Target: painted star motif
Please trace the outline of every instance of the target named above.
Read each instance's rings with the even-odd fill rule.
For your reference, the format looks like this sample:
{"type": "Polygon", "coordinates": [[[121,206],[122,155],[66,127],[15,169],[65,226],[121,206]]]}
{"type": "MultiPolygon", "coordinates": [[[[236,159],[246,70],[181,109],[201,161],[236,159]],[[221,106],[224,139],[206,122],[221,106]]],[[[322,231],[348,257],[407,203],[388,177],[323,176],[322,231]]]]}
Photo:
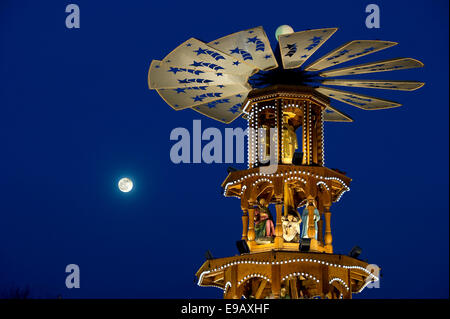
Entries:
{"type": "Polygon", "coordinates": [[[193,61],[193,64],[190,65],[196,67],[202,66],[202,62],[199,62],[193,61]]]}
{"type": "Polygon", "coordinates": [[[234,49],[230,50],[230,53],[233,54],[239,54],[240,53],[240,49],[237,47],[234,49]]]}
{"type": "Polygon", "coordinates": [[[189,43],[185,46],[189,47],[193,45],[192,44],[189,43]]]}
{"type": "Polygon", "coordinates": [[[199,47],[199,49],[197,50],[192,51],[196,53],[198,54],[196,55],[205,54],[206,54],[206,50],[203,49],[199,47]]]}
{"type": "Polygon", "coordinates": [[[233,65],[237,66],[241,63],[239,61],[235,61],[234,63],[233,61],[233,65]]]}
{"type": "Polygon", "coordinates": [[[252,38],[248,38],[247,44],[248,43],[256,43],[257,40],[259,40],[257,36],[256,36],[252,38]]]}
{"type": "Polygon", "coordinates": [[[200,101],[200,102],[204,99],[202,98],[201,97],[197,95],[198,96],[196,96],[192,98],[194,101],[195,102],[200,101]]]}
{"type": "Polygon", "coordinates": [[[182,93],[186,93],[185,90],[187,89],[183,88],[177,88],[174,90],[178,93],[176,94],[182,93]]]}
{"type": "Polygon", "coordinates": [[[174,67],[169,67],[171,68],[167,71],[169,72],[173,72],[175,74],[180,71],[178,68],[174,67]]]}
{"type": "Polygon", "coordinates": [[[322,40],[322,36],[318,37],[316,36],[311,39],[309,40],[315,42],[320,42],[322,40]]]}
{"type": "Polygon", "coordinates": [[[265,59],[267,59],[271,58],[271,55],[268,55],[264,56],[265,59]]]}

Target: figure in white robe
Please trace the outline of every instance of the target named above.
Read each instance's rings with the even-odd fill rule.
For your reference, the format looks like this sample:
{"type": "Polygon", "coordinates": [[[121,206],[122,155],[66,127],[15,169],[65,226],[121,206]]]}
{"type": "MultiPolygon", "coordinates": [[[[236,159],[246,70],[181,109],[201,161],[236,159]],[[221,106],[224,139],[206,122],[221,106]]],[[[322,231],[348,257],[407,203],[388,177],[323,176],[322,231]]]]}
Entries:
{"type": "Polygon", "coordinates": [[[299,241],[300,231],[300,227],[301,219],[300,217],[295,210],[290,210],[287,215],[288,216],[282,216],[283,237],[286,242],[297,242],[299,241]]]}
{"type": "MultiPolygon", "coordinates": [[[[309,238],[308,234],[309,216],[308,208],[306,205],[303,211],[301,219],[302,219],[302,234],[301,238],[309,238]]],[[[314,222],[315,234],[315,238],[317,241],[318,233],[318,222],[320,219],[320,215],[318,210],[315,206],[314,211],[314,222]]]]}

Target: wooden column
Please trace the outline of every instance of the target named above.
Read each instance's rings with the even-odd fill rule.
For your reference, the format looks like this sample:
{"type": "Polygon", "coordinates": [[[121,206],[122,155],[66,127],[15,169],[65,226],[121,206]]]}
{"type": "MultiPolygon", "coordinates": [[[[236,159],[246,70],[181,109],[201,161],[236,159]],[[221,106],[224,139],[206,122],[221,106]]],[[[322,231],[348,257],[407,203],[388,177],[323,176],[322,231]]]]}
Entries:
{"type": "Polygon", "coordinates": [[[311,204],[309,204],[308,207],[308,220],[309,218],[308,225],[308,232],[307,230],[308,236],[310,239],[315,238],[315,232],[314,213],[314,209],[315,207],[311,204]]]}
{"type": "Polygon", "coordinates": [[[312,130],[311,135],[312,141],[311,140],[312,151],[311,149],[312,155],[312,163],[319,164],[319,143],[318,138],[319,134],[317,126],[318,124],[318,118],[311,110],[312,114],[313,114],[311,120],[312,118],[311,130],[312,130]]]}
{"type": "Polygon", "coordinates": [[[347,282],[349,289],[346,294],[346,299],[352,299],[352,290],[351,275],[351,271],[352,270],[348,269],[348,284],[347,282]]]}
{"type": "Polygon", "coordinates": [[[329,283],[329,279],[328,266],[324,265],[322,265],[322,270],[321,287],[322,293],[321,298],[325,299],[330,290],[329,283]]]}
{"type": "Polygon", "coordinates": [[[322,245],[324,241],[323,236],[323,224],[324,214],[321,214],[320,221],[319,219],[318,226],[318,241],[322,243],[322,245]]]}
{"type": "Polygon", "coordinates": [[[302,145],[303,155],[302,164],[304,165],[308,165],[309,163],[309,112],[309,108],[306,101],[304,101],[303,110],[302,132],[302,145]]]}
{"type": "Polygon", "coordinates": [[[298,299],[298,294],[297,281],[297,277],[293,277],[295,278],[290,279],[290,293],[291,299],[298,299]]]}
{"type": "Polygon", "coordinates": [[[325,210],[325,214],[324,212],[325,218],[325,247],[331,249],[331,253],[332,251],[332,241],[331,226],[330,222],[331,216],[330,208],[329,204],[324,206],[325,210]]]}
{"type": "Polygon", "coordinates": [[[242,232],[242,240],[247,240],[248,238],[248,233],[249,223],[248,219],[249,219],[248,215],[248,211],[247,209],[243,209],[242,220],[243,229],[242,232]]]}
{"type": "Polygon", "coordinates": [[[282,128],[283,124],[282,111],[282,107],[281,103],[278,99],[274,101],[275,105],[275,108],[277,123],[276,122],[277,128],[277,146],[276,144],[277,150],[277,163],[282,163],[282,146],[281,148],[282,140],[282,128]]]}
{"type": "Polygon", "coordinates": [[[320,219],[318,223],[318,239],[317,239],[323,246],[324,242],[324,231],[323,227],[324,215],[324,207],[320,197],[319,197],[317,201],[319,213],[320,215],[320,219]]]}
{"type": "Polygon", "coordinates": [[[254,241],[255,239],[254,220],[254,207],[253,203],[250,203],[248,210],[248,232],[247,236],[249,241],[254,241]]]}
{"type": "Polygon", "coordinates": [[[230,273],[231,280],[229,281],[233,284],[232,285],[229,289],[230,289],[230,298],[233,299],[239,299],[238,292],[237,282],[238,282],[237,278],[238,272],[238,265],[232,265],[230,271],[231,269],[231,275],[230,273]]]}
{"type": "Polygon", "coordinates": [[[282,248],[284,240],[283,239],[282,234],[283,236],[282,223],[282,218],[281,220],[282,214],[282,208],[283,204],[280,200],[275,206],[276,206],[276,217],[275,236],[275,241],[274,239],[275,248],[282,248]]]}
{"type": "Polygon", "coordinates": [[[276,265],[276,264],[271,266],[271,270],[272,290],[272,295],[273,293],[275,299],[280,299],[281,291],[281,280],[280,265],[276,265]]]}
{"type": "Polygon", "coordinates": [[[264,289],[266,285],[267,281],[263,279],[261,279],[260,284],[257,289],[255,295],[254,294],[255,299],[260,299],[263,291],[264,291],[264,289]]]}
{"type": "Polygon", "coordinates": [[[319,156],[319,160],[318,164],[321,166],[325,165],[324,164],[324,139],[323,120],[323,116],[324,110],[321,110],[321,114],[317,116],[319,116],[317,124],[317,132],[318,130],[317,139],[318,140],[317,147],[319,156]]]}

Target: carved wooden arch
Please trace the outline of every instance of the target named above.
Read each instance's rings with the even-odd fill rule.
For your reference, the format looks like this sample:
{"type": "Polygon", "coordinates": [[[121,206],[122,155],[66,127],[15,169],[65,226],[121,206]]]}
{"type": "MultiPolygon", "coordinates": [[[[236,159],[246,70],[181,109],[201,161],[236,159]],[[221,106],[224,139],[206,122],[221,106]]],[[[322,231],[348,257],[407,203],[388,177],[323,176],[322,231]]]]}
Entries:
{"type": "MultiPolygon", "coordinates": [[[[269,190],[268,194],[269,193],[273,194],[274,190],[274,186],[272,183],[265,181],[261,181],[253,187],[251,187],[252,193],[251,191],[250,200],[252,201],[256,201],[261,195],[262,194],[268,190],[269,190]]],[[[266,202],[269,203],[270,201],[271,195],[266,202]]]]}
{"type": "Polygon", "coordinates": [[[332,200],[331,186],[326,183],[322,181],[318,181],[316,185],[317,190],[317,194],[316,198],[318,199],[317,201],[321,207],[320,208],[321,211],[323,211],[323,207],[326,206],[331,206],[332,200]]]}
{"type": "Polygon", "coordinates": [[[340,281],[336,280],[334,281],[329,285],[337,289],[341,295],[345,295],[346,293],[346,288],[340,281]]]}
{"type": "MultiPolygon", "coordinates": [[[[246,290],[248,284],[252,284],[250,281],[252,280],[259,279],[259,285],[261,285],[264,280],[265,282],[263,290],[268,288],[269,289],[271,290],[272,284],[271,286],[271,281],[268,281],[262,278],[256,277],[252,277],[241,283],[237,288],[237,295],[243,297],[245,297],[244,292],[245,294],[245,288],[246,290]]],[[[257,299],[261,299],[261,296],[258,297],[260,298],[256,298],[256,296],[253,296],[257,299]]],[[[263,293],[263,291],[260,292],[263,293]]]]}

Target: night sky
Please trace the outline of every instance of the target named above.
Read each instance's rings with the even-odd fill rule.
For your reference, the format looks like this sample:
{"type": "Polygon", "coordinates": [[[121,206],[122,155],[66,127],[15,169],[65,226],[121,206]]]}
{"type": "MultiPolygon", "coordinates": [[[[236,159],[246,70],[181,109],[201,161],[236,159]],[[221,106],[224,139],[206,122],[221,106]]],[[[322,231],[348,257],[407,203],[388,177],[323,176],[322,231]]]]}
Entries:
{"type": "MultiPolygon", "coordinates": [[[[147,72],[152,59],[160,59],[191,36],[207,42],[231,33],[262,25],[275,48],[274,32],[277,26],[288,23],[297,31],[316,28],[339,27],[338,31],[308,61],[312,61],[350,40],[377,39],[400,42],[397,46],[351,61],[348,65],[399,57],[411,57],[423,61],[425,68],[358,76],[362,78],[424,81],[426,85],[417,91],[409,92],[355,88],[350,90],[403,103],[403,107],[378,111],[366,111],[335,101],[331,104],[350,115],[355,123],[325,123],[325,150],[326,166],[344,171],[353,179],[350,190],[331,209],[334,252],[347,254],[355,244],[363,248],[361,258],[382,267],[381,289],[367,289],[353,298],[449,298],[449,243],[448,59],[448,1],[376,1],[381,11],[381,29],[366,29],[365,24],[367,1],[206,1],[202,2],[142,1],[0,1],[0,165],[2,169],[0,187],[0,294],[12,287],[29,287],[34,298],[222,298],[221,289],[197,287],[194,275],[203,262],[205,251],[209,249],[216,258],[237,254],[235,241],[240,239],[242,229],[239,199],[223,197],[221,186],[229,164],[173,164],[170,160],[170,131],[179,126],[192,131],[192,120],[201,119],[203,128],[218,127],[224,132],[226,126],[190,110],[175,112],[147,85],[147,72]],[[81,289],[66,289],[65,266],[74,263],[81,267],[81,289]],[[67,29],[65,8],[68,3],[78,3],[81,13],[81,29],[67,29]],[[125,175],[133,179],[135,187],[131,193],[121,193],[117,187],[118,180],[125,175]]],[[[245,127],[247,122],[239,118],[228,127],[245,127]]],[[[234,166],[245,170],[247,163],[234,166]]]]}

